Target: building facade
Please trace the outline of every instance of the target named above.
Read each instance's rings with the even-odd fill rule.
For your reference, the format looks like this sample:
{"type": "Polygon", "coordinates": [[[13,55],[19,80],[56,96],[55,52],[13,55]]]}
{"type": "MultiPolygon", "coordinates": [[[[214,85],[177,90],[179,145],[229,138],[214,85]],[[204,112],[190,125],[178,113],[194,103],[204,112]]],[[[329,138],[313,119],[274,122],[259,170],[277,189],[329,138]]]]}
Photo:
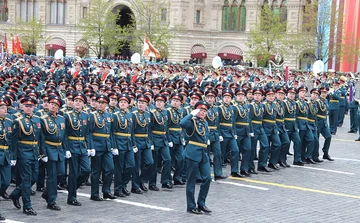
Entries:
{"type": "MultiPolygon", "coordinates": [[[[170,27],[180,26],[185,27],[185,31],[175,37],[172,41],[168,60],[174,62],[182,62],[194,57],[199,63],[210,64],[215,55],[225,59],[256,63],[249,55],[248,40],[250,31],[258,21],[263,4],[269,4],[281,14],[281,19],[287,22],[287,33],[296,32],[301,25],[303,8],[306,0],[171,0],[169,7],[162,10],[162,19],[170,23],[170,27]]],[[[47,39],[45,46],[37,46],[37,55],[52,56],[57,49],[62,49],[66,52],[66,56],[78,56],[87,50],[87,46],[81,39],[82,35],[78,25],[81,19],[85,16],[90,6],[90,0],[0,0],[1,9],[0,14],[0,27],[10,26],[20,17],[24,22],[34,16],[42,22],[45,28],[45,35],[47,39]]],[[[310,64],[304,64],[298,58],[301,52],[297,52],[292,56],[283,59],[290,68],[301,69],[307,69],[310,64]]],[[[113,0],[115,9],[131,11],[132,5],[126,0],[113,0]]],[[[0,40],[4,35],[6,29],[0,29],[0,40]]],[[[88,56],[94,56],[90,51],[88,56]]]]}

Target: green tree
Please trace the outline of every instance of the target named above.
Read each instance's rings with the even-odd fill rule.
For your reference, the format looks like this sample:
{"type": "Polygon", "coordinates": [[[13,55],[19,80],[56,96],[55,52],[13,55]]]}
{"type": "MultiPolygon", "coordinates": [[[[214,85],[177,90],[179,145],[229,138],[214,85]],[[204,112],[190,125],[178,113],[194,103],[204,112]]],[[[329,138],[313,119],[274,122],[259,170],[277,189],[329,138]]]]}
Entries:
{"type": "Polygon", "coordinates": [[[128,35],[126,30],[115,24],[119,18],[119,13],[111,12],[114,6],[112,0],[109,1],[105,0],[92,0],[87,14],[80,22],[80,28],[82,31],[82,39],[86,41],[89,45],[89,49],[100,58],[103,56],[105,50],[110,53],[117,53],[123,41],[120,41],[128,35]]]}
{"type": "Polygon", "coordinates": [[[287,54],[286,47],[287,47],[286,34],[286,20],[281,22],[280,14],[275,12],[269,5],[263,5],[259,18],[258,22],[253,29],[250,30],[250,33],[248,45],[249,49],[249,53],[251,57],[257,60],[259,66],[267,66],[267,64],[272,55],[279,54],[283,56],[287,54]]]}

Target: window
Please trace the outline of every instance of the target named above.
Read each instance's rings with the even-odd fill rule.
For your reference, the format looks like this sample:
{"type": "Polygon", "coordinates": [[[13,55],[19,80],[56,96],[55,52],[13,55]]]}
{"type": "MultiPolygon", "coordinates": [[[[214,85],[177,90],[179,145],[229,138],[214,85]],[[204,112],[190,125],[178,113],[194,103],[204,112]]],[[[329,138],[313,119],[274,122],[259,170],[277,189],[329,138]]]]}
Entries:
{"type": "Polygon", "coordinates": [[[231,5],[230,5],[228,0],[225,0],[222,12],[223,13],[222,18],[222,30],[227,31],[245,31],[246,25],[246,13],[245,0],[242,0],[240,6],[237,0],[233,0],[231,5]]]}
{"type": "Polygon", "coordinates": [[[166,22],[167,18],[167,9],[166,8],[162,8],[161,11],[161,20],[162,22],[166,22]]]}
{"type": "Polygon", "coordinates": [[[240,13],[239,20],[240,18],[239,25],[240,25],[239,30],[241,31],[245,31],[246,25],[246,13],[245,0],[244,0],[241,2],[240,9],[240,13]]]}
{"type": "Polygon", "coordinates": [[[67,4],[66,0],[52,0],[50,4],[50,23],[53,24],[63,24],[65,23],[65,19],[67,16],[67,4]]]}
{"type": "Polygon", "coordinates": [[[87,7],[83,7],[82,14],[82,18],[85,18],[87,14],[88,10],[88,8],[87,7]]]}
{"type": "Polygon", "coordinates": [[[200,10],[196,10],[195,18],[195,22],[196,24],[200,24],[200,10]]]}
{"type": "Polygon", "coordinates": [[[286,31],[287,15],[287,0],[283,0],[280,6],[280,21],[281,23],[285,23],[284,26],[285,30],[282,31],[286,31]]]}
{"type": "Polygon", "coordinates": [[[37,20],[38,19],[39,13],[39,8],[38,1],[36,0],[21,0],[20,5],[20,19],[25,22],[26,22],[30,21],[34,16],[37,20]]]}
{"type": "Polygon", "coordinates": [[[223,15],[222,18],[223,20],[222,25],[222,29],[225,30],[230,30],[230,12],[229,1],[227,0],[224,1],[223,12],[222,11],[223,15]]]}
{"type": "Polygon", "coordinates": [[[314,32],[316,31],[318,19],[317,18],[318,12],[318,8],[316,4],[312,4],[310,0],[306,0],[308,1],[305,1],[305,5],[303,6],[302,31],[305,32],[314,32]]]}
{"type": "Polygon", "coordinates": [[[0,21],[2,21],[6,22],[8,19],[8,11],[7,0],[0,0],[0,21]]]}

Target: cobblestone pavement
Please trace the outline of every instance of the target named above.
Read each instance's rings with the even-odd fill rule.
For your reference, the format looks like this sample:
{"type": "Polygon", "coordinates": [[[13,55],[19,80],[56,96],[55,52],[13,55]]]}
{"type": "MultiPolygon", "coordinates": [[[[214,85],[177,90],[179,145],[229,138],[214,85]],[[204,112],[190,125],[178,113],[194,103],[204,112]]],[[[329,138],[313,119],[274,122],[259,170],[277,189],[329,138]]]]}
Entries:
{"type": "MultiPolygon", "coordinates": [[[[90,187],[86,186],[79,190],[78,200],[84,204],[80,207],[74,207],[66,204],[66,194],[63,190],[59,195],[57,203],[61,206],[62,210],[58,212],[46,209],[46,204],[39,193],[31,197],[34,209],[38,212],[38,216],[26,216],[19,210],[15,209],[10,201],[1,200],[0,205],[1,213],[6,216],[9,222],[144,222],[360,222],[360,159],[358,151],[360,150],[360,142],[354,141],[359,135],[347,133],[349,129],[349,117],[347,116],[343,127],[339,128],[337,135],[333,137],[329,154],[335,158],[334,162],[326,161],[320,164],[310,165],[303,167],[293,167],[267,173],[262,173],[243,179],[234,179],[230,177],[227,180],[212,182],[206,205],[213,210],[213,214],[197,216],[186,213],[185,186],[176,186],[173,191],[163,190],[156,192],[150,191],[142,195],[131,194],[131,196],[110,201],[98,202],[89,201],[90,187]]],[[[224,171],[225,175],[230,173],[229,166],[224,171]]],[[[13,190],[12,186],[8,190],[9,194],[13,190]]],[[[292,163],[292,157],[289,156],[289,163],[292,163]]]]}

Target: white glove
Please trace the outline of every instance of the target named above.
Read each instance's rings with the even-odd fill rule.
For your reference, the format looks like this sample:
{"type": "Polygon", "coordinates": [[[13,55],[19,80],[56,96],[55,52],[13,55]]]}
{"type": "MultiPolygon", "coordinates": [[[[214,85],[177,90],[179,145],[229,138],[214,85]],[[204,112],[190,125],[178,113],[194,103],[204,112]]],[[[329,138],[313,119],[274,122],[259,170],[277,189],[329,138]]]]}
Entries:
{"type": "Polygon", "coordinates": [[[111,150],[112,154],[112,155],[117,156],[115,155],[119,155],[119,153],[118,149],[113,149],[111,150]]]}
{"type": "Polygon", "coordinates": [[[67,159],[71,158],[71,154],[70,151],[66,151],[65,156],[66,160],[67,159]]]}
{"type": "Polygon", "coordinates": [[[191,115],[196,116],[200,111],[200,109],[196,109],[192,111],[191,114],[191,115]]]}
{"type": "Polygon", "coordinates": [[[89,156],[91,155],[91,150],[87,150],[88,157],[89,156]]]}
{"type": "Polygon", "coordinates": [[[207,142],[207,145],[210,145],[211,144],[209,139],[207,142]]]}
{"type": "Polygon", "coordinates": [[[173,142],[169,142],[168,145],[169,143],[169,147],[173,147],[173,142]]]}
{"type": "Polygon", "coordinates": [[[90,152],[90,156],[94,157],[96,152],[95,149],[91,149],[90,152]]]}
{"type": "Polygon", "coordinates": [[[182,141],[183,146],[187,145],[186,144],[184,138],[182,141]]]}
{"type": "Polygon", "coordinates": [[[138,148],[137,147],[133,147],[134,154],[135,153],[139,152],[138,151],[138,148]]]}
{"type": "Polygon", "coordinates": [[[44,157],[42,157],[41,160],[46,163],[48,162],[48,157],[46,156],[44,157]]]}
{"type": "Polygon", "coordinates": [[[221,136],[219,136],[219,141],[222,142],[223,141],[223,137],[221,136]]]}
{"type": "Polygon", "coordinates": [[[151,150],[154,150],[154,145],[151,145],[151,150]]]}
{"type": "Polygon", "coordinates": [[[250,135],[249,133],[250,137],[254,137],[254,133],[250,133],[250,135]]]}
{"type": "Polygon", "coordinates": [[[16,160],[10,160],[10,164],[11,166],[15,166],[16,164],[16,160]]]}
{"type": "Polygon", "coordinates": [[[233,137],[236,139],[239,137],[236,135],[233,137]]]}

